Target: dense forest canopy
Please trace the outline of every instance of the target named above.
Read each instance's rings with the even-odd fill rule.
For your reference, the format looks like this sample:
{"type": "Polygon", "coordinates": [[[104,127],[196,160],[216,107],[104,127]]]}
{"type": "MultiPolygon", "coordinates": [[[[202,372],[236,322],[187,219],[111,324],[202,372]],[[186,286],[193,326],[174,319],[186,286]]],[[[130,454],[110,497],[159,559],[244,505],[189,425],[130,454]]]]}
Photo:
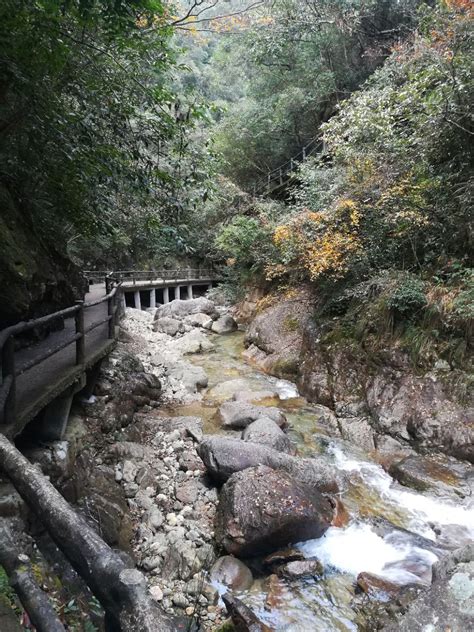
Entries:
{"type": "Polygon", "coordinates": [[[188,1],[172,4],[155,0],[57,0],[5,0],[0,9],[0,156],[0,193],[42,241],[60,255],[83,267],[161,266],[184,262],[227,264],[228,287],[234,296],[248,283],[266,284],[270,291],[282,291],[303,283],[312,285],[326,315],[339,318],[340,334],[367,339],[383,331],[391,336],[401,322],[412,347],[422,352],[431,340],[463,358],[472,332],[472,113],[472,5],[466,0],[360,0],[188,1]],[[268,172],[299,154],[298,166],[274,195],[261,188],[268,172]],[[313,154],[301,162],[301,149],[316,138],[321,140],[313,154]]]}

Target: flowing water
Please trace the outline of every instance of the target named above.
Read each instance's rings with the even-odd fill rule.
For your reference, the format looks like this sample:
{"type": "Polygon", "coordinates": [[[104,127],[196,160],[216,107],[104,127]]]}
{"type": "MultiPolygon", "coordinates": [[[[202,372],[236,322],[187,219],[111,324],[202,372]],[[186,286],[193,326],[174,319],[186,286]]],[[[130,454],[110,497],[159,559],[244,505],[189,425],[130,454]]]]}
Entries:
{"type": "Polygon", "coordinates": [[[431,496],[427,493],[418,493],[396,483],[377,462],[376,455],[368,454],[332,435],[331,428],[317,422],[316,409],[300,397],[294,384],[265,374],[243,360],[243,332],[230,335],[215,337],[215,351],[193,357],[193,361],[205,369],[209,378],[209,386],[200,401],[173,408],[172,415],[195,415],[203,418],[205,432],[211,434],[223,432],[215,418],[219,405],[239,390],[272,390],[278,393],[279,399],[266,399],[265,404],[279,406],[286,414],[291,425],[291,436],[297,445],[299,454],[328,460],[344,475],[346,482],[341,490],[341,499],[350,516],[348,524],[343,527],[331,527],[322,538],[296,544],[306,557],[319,559],[324,565],[325,572],[323,580],[301,580],[289,583],[281,580],[270,585],[267,578],[258,579],[250,591],[239,596],[273,629],[289,631],[312,630],[324,632],[358,630],[362,617],[354,605],[355,578],[362,571],[373,573],[399,585],[418,584],[428,585],[431,580],[431,566],[438,558],[443,547],[455,548],[469,541],[474,535],[474,504],[471,498],[457,498],[455,494],[431,496]]]}

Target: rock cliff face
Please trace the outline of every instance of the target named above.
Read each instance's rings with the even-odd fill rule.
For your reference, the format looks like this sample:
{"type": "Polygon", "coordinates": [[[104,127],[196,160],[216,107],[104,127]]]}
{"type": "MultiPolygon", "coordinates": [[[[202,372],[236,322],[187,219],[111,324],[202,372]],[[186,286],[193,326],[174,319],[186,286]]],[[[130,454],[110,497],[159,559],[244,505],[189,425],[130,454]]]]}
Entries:
{"type": "Polygon", "coordinates": [[[338,424],[343,436],[370,447],[371,443],[378,448],[388,435],[400,443],[400,447],[409,445],[422,451],[441,451],[459,458],[474,461],[474,397],[469,386],[469,375],[461,370],[453,369],[445,362],[438,362],[426,371],[413,366],[406,354],[396,349],[386,349],[376,354],[366,352],[363,347],[344,340],[330,344],[322,341],[320,328],[313,318],[310,296],[302,292],[298,299],[282,300],[257,315],[249,326],[246,342],[248,346],[246,356],[267,372],[296,381],[302,394],[311,401],[328,407],[336,413],[338,424]]]}
{"type": "Polygon", "coordinates": [[[0,185],[0,273],[0,329],[19,321],[40,316],[71,305],[76,298],[82,298],[84,283],[79,272],[71,262],[57,251],[44,243],[29,224],[27,214],[16,208],[7,190],[0,185]]]}

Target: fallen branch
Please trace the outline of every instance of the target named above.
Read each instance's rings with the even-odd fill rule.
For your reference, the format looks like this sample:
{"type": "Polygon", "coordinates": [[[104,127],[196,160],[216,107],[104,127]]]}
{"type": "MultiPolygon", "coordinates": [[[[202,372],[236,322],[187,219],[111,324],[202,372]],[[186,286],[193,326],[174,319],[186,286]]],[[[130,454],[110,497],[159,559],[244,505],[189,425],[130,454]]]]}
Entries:
{"type": "Polygon", "coordinates": [[[65,632],[65,628],[59,619],[47,595],[40,587],[35,580],[28,557],[20,552],[14,542],[9,529],[4,526],[0,526],[0,562],[8,576],[12,587],[15,591],[37,632],[65,632]]]}
{"type": "Polygon", "coordinates": [[[28,506],[39,518],[56,544],[77,572],[84,580],[105,609],[110,630],[125,632],[173,632],[178,627],[160,610],[149,594],[143,574],[125,563],[123,557],[109,547],[87,523],[83,517],[75,512],[44,475],[21,454],[4,435],[0,434],[0,471],[8,477],[28,506]]]}

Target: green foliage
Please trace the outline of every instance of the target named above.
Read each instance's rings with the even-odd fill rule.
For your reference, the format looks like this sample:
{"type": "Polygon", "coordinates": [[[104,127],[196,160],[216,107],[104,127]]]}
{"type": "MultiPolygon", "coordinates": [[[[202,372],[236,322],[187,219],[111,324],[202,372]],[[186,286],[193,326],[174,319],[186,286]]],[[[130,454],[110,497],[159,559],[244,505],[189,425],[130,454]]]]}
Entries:
{"type": "Polygon", "coordinates": [[[265,260],[265,254],[261,246],[270,242],[270,233],[257,218],[240,215],[236,215],[222,230],[216,239],[216,245],[219,251],[224,255],[232,259],[230,264],[239,266],[250,269],[254,269],[262,266],[265,260]]]}
{"type": "Polygon", "coordinates": [[[398,317],[407,318],[415,318],[420,315],[421,310],[427,305],[427,301],[424,290],[424,284],[420,279],[410,276],[403,280],[401,284],[397,286],[395,290],[388,298],[388,304],[398,317]]]}
{"type": "Polygon", "coordinates": [[[200,101],[186,102],[170,89],[176,57],[166,16],[166,6],[159,0],[76,0],[71,2],[7,0],[0,6],[0,82],[2,93],[0,103],[0,179],[10,192],[27,223],[32,225],[40,238],[84,266],[118,266],[147,261],[157,250],[157,245],[168,242],[161,255],[184,252],[179,240],[189,241],[180,226],[185,223],[205,193],[207,187],[209,148],[189,144],[189,137],[197,122],[207,115],[200,101]],[[171,224],[178,234],[172,248],[165,232],[171,224]]]}
{"type": "MultiPolygon", "coordinates": [[[[332,115],[337,104],[366,79],[387,56],[390,46],[413,22],[413,9],[420,3],[416,0],[405,0],[396,3],[385,0],[369,0],[361,3],[348,0],[326,0],[315,5],[301,0],[280,0],[265,6],[254,20],[254,25],[232,43],[224,42],[213,57],[222,66],[221,75],[226,80],[229,67],[243,69],[227,114],[222,118],[216,134],[216,145],[223,157],[222,172],[248,189],[269,170],[280,166],[318,134],[319,125],[332,115]]],[[[213,85],[220,85],[218,76],[213,85]]]]}

